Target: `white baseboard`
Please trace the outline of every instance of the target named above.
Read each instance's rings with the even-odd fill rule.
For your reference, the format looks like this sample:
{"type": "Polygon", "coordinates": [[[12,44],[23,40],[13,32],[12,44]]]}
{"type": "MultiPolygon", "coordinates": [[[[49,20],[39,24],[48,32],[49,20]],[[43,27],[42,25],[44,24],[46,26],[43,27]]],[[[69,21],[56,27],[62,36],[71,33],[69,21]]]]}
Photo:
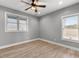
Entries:
{"type": "Polygon", "coordinates": [[[0,47],[0,49],[8,48],[9,47],[18,45],[31,42],[34,41],[39,40],[39,38],[35,39],[24,41],[11,44],[3,46],[0,47]]]}
{"type": "Polygon", "coordinates": [[[51,44],[54,44],[67,48],[74,50],[79,51],[79,48],[77,48],[70,46],[59,43],[58,43],[48,40],[40,38],[38,38],[34,39],[25,41],[12,44],[7,45],[0,47],[0,49],[8,48],[9,47],[21,44],[28,43],[34,41],[39,40],[47,42],[51,44]]]}
{"type": "Polygon", "coordinates": [[[54,44],[67,48],[77,51],[79,51],[79,48],[74,47],[66,45],[59,43],[54,42],[49,40],[44,39],[40,39],[40,40],[50,43],[50,44],[54,44]]]}

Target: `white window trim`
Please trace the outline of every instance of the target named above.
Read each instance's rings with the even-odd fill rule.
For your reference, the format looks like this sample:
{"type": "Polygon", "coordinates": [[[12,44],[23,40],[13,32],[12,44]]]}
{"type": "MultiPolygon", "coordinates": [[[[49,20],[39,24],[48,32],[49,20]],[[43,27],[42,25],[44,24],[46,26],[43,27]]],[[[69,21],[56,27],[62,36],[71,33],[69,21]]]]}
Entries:
{"type": "MultiPolygon", "coordinates": [[[[64,38],[63,35],[63,31],[64,23],[62,22],[64,22],[63,18],[73,16],[79,15],[79,14],[79,13],[75,13],[75,14],[66,15],[61,17],[61,22],[62,26],[61,24],[62,30],[62,38],[61,36],[62,40],[71,42],[78,43],[79,43],[79,40],[76,41],[77,40],[69,40],[64,38]]],[[[79,16],[78,17],[78,26],[79,24],[79,16]]],[[[79,28],[78,30],[78,37],[79,35],[79,28]]],[[[79,37],[77,38],[79,39],[79,37]]]]}
{"type": "MultiPolygon", "coordinates": [[[[8,14],[9,14],[13,15],[17,17],[17,16],[12,13],[6,12],[5,13],[5,32],[18,32],[18,28],[16,31],[9,31],[7,30],[7,26],[8,24],[7,25],[8,18],[8,14]]],[[[17,19],[16,18],[16,20],[17,20],[17,19]]]]}
{"type": "MultiPolygon", "coordinates": [[[[6,15],[10,14],[17,17],[21,17],[27,19],[26,22],[27,24],[26,24],[26,32],[28,32],[29,31],[28,24],[29,23],[28,16],[22,16],[22,15],[14,14],[15,13],[5,12],[5,32],[9,32],[9,31],[7,31],[7,19],[8,19],[8,16],[6,15]]],[[[15,31],[15,32],[22,32],[17,29],[17,31],[15,31]]],[[[17,23],[18,23],[18,20],[17,20],[17,23]]],[[[23,32],[25,32],[24,30],[23,32]]],[[[18,24],[17,24],[18,25],[18,24]]],[[[17,28],[18,28],[18,27],[17,28]]],[[[13,31],[14,32],[14,31],[13,31]]]]}
{"type": "Polygon", "coordinates": [[[7,23],[6,25],[7,19],[7,13],[5,11],[5,32],[7,32],[7,23]]]}

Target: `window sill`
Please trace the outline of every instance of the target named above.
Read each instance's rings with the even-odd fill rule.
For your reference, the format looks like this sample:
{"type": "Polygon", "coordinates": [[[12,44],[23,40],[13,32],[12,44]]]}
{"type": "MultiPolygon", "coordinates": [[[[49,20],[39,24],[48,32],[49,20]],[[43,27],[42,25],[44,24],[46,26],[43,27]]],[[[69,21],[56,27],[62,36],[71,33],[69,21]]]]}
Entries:
{"type": "Polygon", "coordinates": [[[62,40],[74,43],[79,43],[79,40],[73,40],[64,38],[63,40],[62,38],[62,40]]]}

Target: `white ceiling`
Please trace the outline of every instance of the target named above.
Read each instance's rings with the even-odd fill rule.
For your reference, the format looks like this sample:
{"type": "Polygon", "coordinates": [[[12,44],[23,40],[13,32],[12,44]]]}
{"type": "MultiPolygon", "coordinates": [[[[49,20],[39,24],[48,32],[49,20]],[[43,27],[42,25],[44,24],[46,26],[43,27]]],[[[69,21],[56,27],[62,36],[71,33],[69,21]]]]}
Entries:
{"type": "MultiPolygon", "coordinates": [[[[57,10],[71,5],[77,3],[79,3],[79,0],[38,0],[44,4],[46,4],[47,7],[45,8],[38,8],[40,13],[39,15],[39,13],[35,13],[35,12],[31,10],[25,11],[24,9],[29,7],[29,6],[21,2],[19,1],[21,0],[0,0],[0,5],[10,8],[21,11],[26,12],[26,13],[31,14],[37,16],[41,16],[52,12],[57,10]]],[[[24,0],[30,3],[32,1],[30,0],[24,0]]]]}

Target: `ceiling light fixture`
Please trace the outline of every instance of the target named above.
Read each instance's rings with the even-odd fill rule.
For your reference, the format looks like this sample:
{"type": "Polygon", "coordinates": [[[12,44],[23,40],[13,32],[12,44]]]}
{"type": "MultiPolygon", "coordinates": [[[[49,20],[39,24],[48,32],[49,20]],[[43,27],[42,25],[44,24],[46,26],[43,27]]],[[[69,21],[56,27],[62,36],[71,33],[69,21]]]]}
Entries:
{"type": "Polygon", "coordinates": [[[35,7],[31,7],[32,10],[35,10],[35,7]]]}

